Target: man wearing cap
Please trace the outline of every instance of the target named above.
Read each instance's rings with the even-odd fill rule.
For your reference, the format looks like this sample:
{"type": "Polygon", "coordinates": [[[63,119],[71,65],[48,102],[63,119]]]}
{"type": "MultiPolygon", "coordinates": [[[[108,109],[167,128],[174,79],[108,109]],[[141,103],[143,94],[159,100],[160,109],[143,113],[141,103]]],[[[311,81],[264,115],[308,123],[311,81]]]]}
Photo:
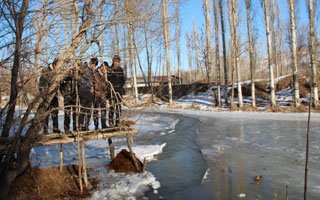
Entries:
{"type": "Polygon", "coordinates": [[[124,90],[125,78],[123,69],[120,64],[121,58],[117,55],[115,55],[112,60],[112,64],[110,67],[108,71],[108,80],[112,85],[114,89],[115,93],[114,95],[113,91],[110,95],[109,101],[110,105],[109,112],[109,126],[118,126],[120,121],[121,112],[121,108],[122,96],[124,94],[124,90]]]}
{"type": "Polygon", "coordinates": [[[51,101],[48,101],[48,96],[52,95],[47,92],[49,92],[49,88],[53,83],[53,79],[56,74],[56,65],[58,61],[58,59],[54,59],[54,61],[49,65],[42,70],[39,82],[39,91],[41,95],[42,95],[44,99],[43,100],[45,104],[46,109],[42,111],[47,112],[49,112],[45,119],[41,121],[43,128],[43,132],[44,134],[48,134],[48,129],[49,119],[50,115],[51,115],[53,123],[53,132],[56,133],[60,133],[58,121],[58,109],[59,105],[58,98],[57,90],[53,91],[54,95],[51,101]]]}

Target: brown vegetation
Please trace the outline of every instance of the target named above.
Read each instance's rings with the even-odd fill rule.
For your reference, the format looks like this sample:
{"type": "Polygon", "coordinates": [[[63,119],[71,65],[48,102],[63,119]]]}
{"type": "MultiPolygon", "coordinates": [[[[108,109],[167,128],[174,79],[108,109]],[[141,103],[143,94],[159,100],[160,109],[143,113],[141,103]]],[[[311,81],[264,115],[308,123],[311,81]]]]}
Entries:
{"type": "MultiPolygon", "coordinates": [[[[137,157],[136,159],[138,163],[139,169],[136,169],[134,165],[134,161],[133,160],[130,152],[125,149],[124,149],[119,153],[117,155],[108,166],[109,168],[110,169],[115,171],[116,172],[125,173],[136,172],[141,173],[143,170],[143,164],[137,157]]],[[[133,156],[135,156],[134,154],[133,156]]]]}
{"type": "Polygon", "coordinates": [[[48,199],[64,199],[64,200],[84,198],[90,196],[91,191],[96,188],[98,182],[95,177],[89,177],[89,188],[84,188],[84,192],[80,194],[77,175],[78,173],[78,166],[74,165],[64,166],[62,172],[59,171],[59,167],[37,168],[33,168],[29,166],[24,173],[17,178],[13,184],[10,191],[9,199],[23,200],[48,199]]]}

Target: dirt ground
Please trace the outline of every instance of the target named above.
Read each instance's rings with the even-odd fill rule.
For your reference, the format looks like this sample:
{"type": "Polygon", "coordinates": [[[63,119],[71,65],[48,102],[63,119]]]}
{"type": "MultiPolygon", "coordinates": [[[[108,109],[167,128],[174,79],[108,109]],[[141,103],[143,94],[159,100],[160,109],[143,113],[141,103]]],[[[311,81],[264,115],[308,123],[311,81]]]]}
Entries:
{"type": "MultiPolygon", "coordinates": [[[[89,184],[88,188],[84,187],[84,191],[81,195],[79,189],[78,169],[78,165],[70,165],[68,166],[64,166],[62,172],[60,172],[59,167],[37,168],[39,167],[28,167],[24,173],[18,177],[12,186],[10,191],[9,198],[11,200],[38,200],[61,199],[65,200],[76,199],[81,199],[90,196],[92,191],[96,190],[98,183],[97,177],[90,177],[90,172],[93,172],[93,169],[87,169],[88,174],[89,184]]],[[[137,159],[139,167],[138,171],[134,166],[133,161],[131,155],[127,150],[123,149],[113,160],[107,167],[112,170],[116,172],[126,173],[135,172],[142,172],[143,166],[142,162],[138,159],[137,159]]]]}
{"type": "Polygon", "coordinates": [[[90,196],[90,191],[96,188],[98,182],[95,177],[90,177],[90,169],[88,169],[88,174],[89,184],[88,189],[84,187],[84,191],[81,195],[79,191],[78,166],[73,165],[63,167],[62,173],[60,172],[59,167],[55,167],[41,168],[33,167],[35,168],[28,167],[26,171],[16,179],[10,190],[9,199],[24,200],[35,200],[39,199],[43,200],[52,199],[64,199],[64,200],[84,198],[90,196]]]}

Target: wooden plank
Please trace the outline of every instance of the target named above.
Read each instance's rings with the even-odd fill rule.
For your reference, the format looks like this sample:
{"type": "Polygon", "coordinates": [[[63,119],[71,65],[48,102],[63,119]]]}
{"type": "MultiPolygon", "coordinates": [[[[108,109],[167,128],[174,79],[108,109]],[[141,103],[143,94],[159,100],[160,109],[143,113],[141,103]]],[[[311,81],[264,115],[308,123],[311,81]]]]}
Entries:
{"type": "Polygon", "coordinates": [[[39,146],[57,144],[63,144],[89,140],[100,139],[105,139],[115,137],[123,137],[132,136],[136,134],[136,130],[133,128],[128,128],[123,130],[111,132],[94,131],[86,132],[79,132],[79,138],[72,134],[61,134],[49,135],[45,135],[37,139],[33,146],[39,146]]]}

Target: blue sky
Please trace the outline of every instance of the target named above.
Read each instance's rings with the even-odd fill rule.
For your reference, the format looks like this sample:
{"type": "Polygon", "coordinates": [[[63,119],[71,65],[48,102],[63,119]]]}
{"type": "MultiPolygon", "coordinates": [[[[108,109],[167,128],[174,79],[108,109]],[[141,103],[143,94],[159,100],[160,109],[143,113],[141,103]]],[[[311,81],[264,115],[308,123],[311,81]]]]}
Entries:
{"type": "MultiPolygon", "coordinates": [[[[181,42],[182,64],[183,68],[187,69],[188,67],[187,52],[186,48],[185,33],[187,32],[191,33],[193,20],[199,32],[201,28],[204,28],[204,16],[202,6],[202,0],[182,0],[181,13],[181,42]]],[[[262,12],[262,8],[260,4],[260,0],[252,0],[252,7],[253,11],[252,14],[254,18],[253,25],[254,28],[258,37],[258,41],[262,48],[260,49],[265,49],[266,38],[264,30],[264,17],[262,12]]],[[[244,4],[244,0],[239,0],[239,11],[241,14],[242,20],[239,33],[240,33],[243,44],[247,39],[246,14],[244,4]]],[[[309,22],[307,14],[306,2],[302,0],[299,0],[296,6],[298,10],[297,14],[298,16],[299,24],[305,24],[309,22]]],[[[281,19],[287,23],[289,22],[289,11],[287,5],[287,0],[279,0],[279,7],[281,19]]],[[[227,31],[228,31],[228,23],[226,9],[225,11],[225,19],[227,31]]],[[[211,16],[211,24],[212,28],[211,33],[214,34],[213,29],[213,16],[211,16]]],[[[171,60],[172,65],[175,65],[176,59],[171,55],[172,61],[171,60]]],[[[212,45],[214,45],[214,38],[212,38],[212,45]]],[[[172,24],[171,28],[173,31],[174,27],[172,24]]],[[[261,54],[265,54],[265,52],[261,52],[261,54]]],[[[212,4],[209,8],[212,9],[212,4]]],[[[227,37],[229,37],[227,33],[227,37]]],[[[174,46],[174,44],[171,45],[174,46]]]]}

